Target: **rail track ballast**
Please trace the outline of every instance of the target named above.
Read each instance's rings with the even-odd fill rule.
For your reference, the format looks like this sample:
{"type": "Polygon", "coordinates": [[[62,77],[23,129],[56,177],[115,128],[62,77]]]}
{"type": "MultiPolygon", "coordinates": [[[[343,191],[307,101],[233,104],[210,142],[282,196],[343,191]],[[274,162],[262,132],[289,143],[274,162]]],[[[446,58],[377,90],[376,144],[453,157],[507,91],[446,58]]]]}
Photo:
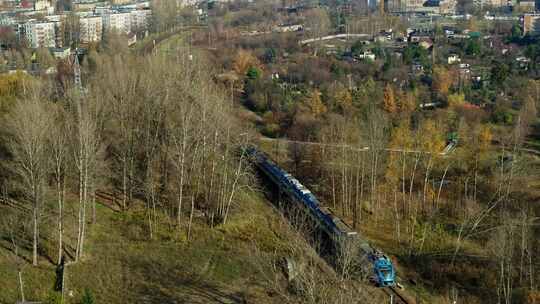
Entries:
{"type": "Polygon", "coordinates": [[[348,254],[353,254],[348,259],[354,261],[355,268],[369,274],[368,275],[375,282],[377,286],[384,287],[394,286],[396,277],[395,269],[390,259],[380,251],[375,249],[355,231],[336,216],[327,208],[322,206],[314,194],[289,173],[284,170],[271,160],[269,156],[251,146],[244,148],[244,151],[249,157],[251,161],[278,189],[278,190],[289,198],[288,203],[297,205],[292,207],[298,208],[303,211],[326,237],[332,248],[331,252],[334,259],[334,265],[339,267],[340,263],[339,259],[343,259],[346,249],[348,254]]]}

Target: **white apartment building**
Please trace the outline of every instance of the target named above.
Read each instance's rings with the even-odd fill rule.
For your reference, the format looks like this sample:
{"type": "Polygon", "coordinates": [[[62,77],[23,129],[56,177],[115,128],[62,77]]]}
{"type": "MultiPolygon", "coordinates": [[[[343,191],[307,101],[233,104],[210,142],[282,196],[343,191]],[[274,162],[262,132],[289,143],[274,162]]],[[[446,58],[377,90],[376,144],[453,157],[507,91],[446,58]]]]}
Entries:
{"type": "Polygon", "coordinates": [[[405,11],[410,11],[408,12],[421,10],[425,7],[423,5],[425,2],[425,0],[406,0],[401,2],[401,5],[404,6],[405,11]]]}
{"type": "Polygon", "coordinates": [[[54,13],[54,9],[55,3],[51,0],[36,0],[34,4],[34,10],[37,11],[43,11],[47,13],[48,14],[52,14],[54,13]]]}
{"type": "Polygon", "coordinates": [[[81,16],[79,21],[80,27],[80,42],[85,43],[98,42],[102,40],[103,26],[103,20],[102,16],[81,16]]]}
{"type": "Polygon", "coordinates": [[[518,7],[522,10],[520,11],[534,13],[536,8],[536,4],[535,1],[525,1],[523,0],[519,2],[518,7]]]}
{"type": "Polygon", "coordinates": [[[177,0],[177,4],[179,7],[194,6],[203,1],[199,0],[177,0]]]}
{"type": "Polygon", "coordinates": [[[144,29],[148,28],[152,12],[151,10],[134,10],[130,12],[131,21],[130,22],[130,26],[132,31],[135,31],[139,29],[144,29]]]}
{"type": "Polygon", "coordinates": [[[123,33],[129,33],[131,30],[131,14],[128,12],[112,12],[114,13],[103,14],[103,29],[107,31],[114,30],[123,33]]]}
{"type": "Polygon", "coordinates": [[[514,5],[512,0],[473,0],[474,5],[481,8],[488,7],[499,8],[506,7],[510,7],[514,5]]]}
{"type": "Polygon", "coordinates": [[[16,18],[10,14],[6,13],[0,13],[0,26],[12,26],[16,24],[16,18]]]}
{"type": "Polygon", "coordinates": [[[33,48],[48,47],[55,47],[55,22],[45,22],[31,21],[24,24],[24,37],[28,43],[29,47],[33,48]]]}

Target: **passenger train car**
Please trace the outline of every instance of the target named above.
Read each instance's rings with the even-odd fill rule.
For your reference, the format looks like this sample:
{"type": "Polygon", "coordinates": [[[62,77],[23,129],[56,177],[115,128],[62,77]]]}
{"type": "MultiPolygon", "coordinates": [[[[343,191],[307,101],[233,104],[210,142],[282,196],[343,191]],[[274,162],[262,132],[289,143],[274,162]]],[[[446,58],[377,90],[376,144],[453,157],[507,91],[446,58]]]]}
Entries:
{"type": "MultiPolygon", "coordinates": [[[[265,154],[251,146],[244,148],[244,151],[250,158],[253,164],[261,170],[266,176],[295,202],[299,203],[309,214],[314,220],[332,239],[336,248],[349,248],[358,247],[365,260],[369,262],[369,268],[372,268],[372,277],[377,286],[384,287],[393,286],[395,283],[395,271],[391,261],[388,257],[373,248],[353,230],[336,216],[327,208],[323,207],[313,193],[303,185],[295,178],[276,164],[265,154]]],[[[358,261],[363,257],[359,256],[358,261]]]]}

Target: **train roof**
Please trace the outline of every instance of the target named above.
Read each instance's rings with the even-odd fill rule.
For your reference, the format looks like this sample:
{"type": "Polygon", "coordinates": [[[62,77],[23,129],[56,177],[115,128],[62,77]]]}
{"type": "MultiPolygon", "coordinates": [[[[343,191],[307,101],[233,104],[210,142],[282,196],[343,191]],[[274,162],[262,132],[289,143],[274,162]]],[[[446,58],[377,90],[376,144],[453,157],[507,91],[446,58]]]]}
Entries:
{"type": "Polygon", "coordinates": [[[320,207],[320,202],[312,192],[288,172],[284,170],[269,158],[264,152],[257,151],[254,147],[247,152],[256,157],[259,163],[264,162],[271,167],[272,171],[277,171],[292,187],[301,193],[303,201],[308,200],[309,204],[308,206],[316,212],[320,212],[319,218],[322,214],[322,219],[327,225],[331,225],[330,229],[335,230],[340,234],[344,234],[348,236],[358,235],[356,231],[355,231],[338,217],[327,207],[320,207]]]}

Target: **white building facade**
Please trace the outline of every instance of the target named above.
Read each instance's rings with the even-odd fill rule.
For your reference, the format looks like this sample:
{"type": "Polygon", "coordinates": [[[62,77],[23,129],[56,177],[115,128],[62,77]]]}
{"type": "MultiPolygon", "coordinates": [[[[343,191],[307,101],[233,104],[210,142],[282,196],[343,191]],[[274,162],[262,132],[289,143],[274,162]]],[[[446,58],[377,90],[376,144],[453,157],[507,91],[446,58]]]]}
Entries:
{"type": "Polygon", "coordinates": [[[146,10],[142,9],[144,10],[134,10],[130,12],[130,25],[131,31],[135,31],[145,29],[147,29],[149,25],[152,13],[152,11],[150,10],[146,10]]]}
{"type": "Polygon", "coordinates": [[[106,31],[116,30],[118,32],[127,34],[127,33],[131,32],[131,14],[128,12],[116,12],[103,15],[103,29],[106,31]]]}
{"type": "Polygon", "coordinates": [[[84,17],[81,17],[79,22],[80,26],[80,41],[83,43],[87,43],[98,42],[102,40],[103,28],[103,20],[102,16],[88,16],[84,17]]]}
{"type": "Polygon", "coordinates": [[[55,22],[42,22],[32,21],[24,24],[24,36],[27,42],[29,47],[33,48],[50,47],[55,47],[56,43],[55,26],[55,22]]]}

